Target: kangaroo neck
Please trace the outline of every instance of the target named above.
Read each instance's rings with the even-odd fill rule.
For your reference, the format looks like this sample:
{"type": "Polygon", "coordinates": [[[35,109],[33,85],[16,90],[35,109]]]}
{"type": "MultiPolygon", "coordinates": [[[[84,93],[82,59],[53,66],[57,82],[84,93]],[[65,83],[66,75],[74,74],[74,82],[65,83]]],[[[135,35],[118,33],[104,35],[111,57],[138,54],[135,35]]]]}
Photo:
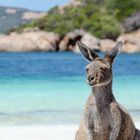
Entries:
{"type": "Polygon", "coordinates": [[[114,96],[112,92],[112,81],[111,79],[110,83],[109,83],[106,85],[92,87],[92,93],[96,101],[96,104],[101,106],[104,107],[105,105],[109,105],[113,100],[115,100],[114,96]]]}

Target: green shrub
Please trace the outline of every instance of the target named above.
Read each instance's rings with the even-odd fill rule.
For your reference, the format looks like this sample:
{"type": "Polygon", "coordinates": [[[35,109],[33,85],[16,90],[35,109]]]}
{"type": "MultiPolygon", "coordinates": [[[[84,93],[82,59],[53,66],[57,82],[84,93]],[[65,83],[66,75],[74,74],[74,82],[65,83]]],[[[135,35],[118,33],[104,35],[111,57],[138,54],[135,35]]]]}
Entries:
{"type": "Polygon", "coordinates": [[[111,13],[113,13],[117,16],[116,17],[119,21],[123,21],[125,18],[129,16],[133,13],[139,10],[140,10],[140,0],[106,0],[106,6],[111,13]]]}
{"type": "Polygon", "coordinates": [[[126,17],[130,15],[137,10],[140,9],[140,1],[138,0],[79,0],[83,2],[84,3],[78,6],[73,6],[65,7],[64,12],[63,14],[59,12],[59,8],[57,7],[52,8],[48,13],[49,14],[39,20],[31,23],[20,26],[17,30],[21,30],[27,27],[33,28],[36,27],[40,28],[41,30],[54,32],[58,33],[63,36],[68,32],[73,30],[76,29],[84,29],[84,30],[89,32],[98,37],[103,38],[110,38],[114,39],[122,32],[121,21],[123,21],[126,17]]]}

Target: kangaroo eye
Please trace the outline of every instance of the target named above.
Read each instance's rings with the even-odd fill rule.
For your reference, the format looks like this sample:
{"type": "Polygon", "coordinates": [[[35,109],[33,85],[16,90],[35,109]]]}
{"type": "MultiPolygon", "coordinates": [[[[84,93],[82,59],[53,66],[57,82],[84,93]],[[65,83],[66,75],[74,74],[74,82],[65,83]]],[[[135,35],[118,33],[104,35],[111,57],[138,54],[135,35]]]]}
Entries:
{"type": "Polygon", "coordinates": [[[89,72],[89,68],[86,68],[86,72],[88,73],[89,72]]]}

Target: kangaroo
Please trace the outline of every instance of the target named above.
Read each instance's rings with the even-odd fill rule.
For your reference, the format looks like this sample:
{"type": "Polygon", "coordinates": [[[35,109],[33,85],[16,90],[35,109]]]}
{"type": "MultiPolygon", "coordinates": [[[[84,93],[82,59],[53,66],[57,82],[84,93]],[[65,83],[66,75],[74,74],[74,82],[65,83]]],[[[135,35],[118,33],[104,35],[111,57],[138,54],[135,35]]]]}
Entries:
{"type": "Polygon", "coordinates": [[[77,132],[76,133],[75,140],[140,140],[140,130],[136,129],[134,124],[130,116],[126,110],[116,101],[112,91],[112,64],[114,59],[117,55],[122,46],[121,42],[117,43],[117,44],[112,50],[105,54],[104,58],[102,59],[92,50],[86,46],[86,45],[79,41],[77,43],[81,52],[86,59],[90,61],[90,62],[86,67],[87,77],[87,81],[92,88],[92,93],[89,97],[86,104],[84,114],[84,116],[82,120],[79,128],[77,132]]]}

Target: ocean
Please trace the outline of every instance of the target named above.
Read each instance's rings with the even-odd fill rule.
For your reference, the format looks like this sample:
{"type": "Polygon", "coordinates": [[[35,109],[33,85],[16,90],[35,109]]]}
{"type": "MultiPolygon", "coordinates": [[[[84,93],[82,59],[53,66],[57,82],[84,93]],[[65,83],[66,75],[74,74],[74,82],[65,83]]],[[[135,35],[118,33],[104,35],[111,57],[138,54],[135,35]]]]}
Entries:
{"type": "MultiPolygon", "coordinates": [[[[47,53],[43,52],[41,53],[37,52],[19,53],[6,53],[2,52],[4,53],[0,53],[0,125],[37,125],[60,124],[75,124],[79,123],[82,115],[85,103],[91,91],[91,89],[86,82],[85,66],[88,62],[79,54],[72,53],[68,52],[62,53],[47,53]]],[[[113,91],[117,101],[127,109],[132,116],[134,121],[140,121],[140,54],[120,54],[115,60],[113,67],[113,72],[114,76],[113,83],[113,91]]],[[[101,57],[104,55],[100,53],[101,57]]]]}

